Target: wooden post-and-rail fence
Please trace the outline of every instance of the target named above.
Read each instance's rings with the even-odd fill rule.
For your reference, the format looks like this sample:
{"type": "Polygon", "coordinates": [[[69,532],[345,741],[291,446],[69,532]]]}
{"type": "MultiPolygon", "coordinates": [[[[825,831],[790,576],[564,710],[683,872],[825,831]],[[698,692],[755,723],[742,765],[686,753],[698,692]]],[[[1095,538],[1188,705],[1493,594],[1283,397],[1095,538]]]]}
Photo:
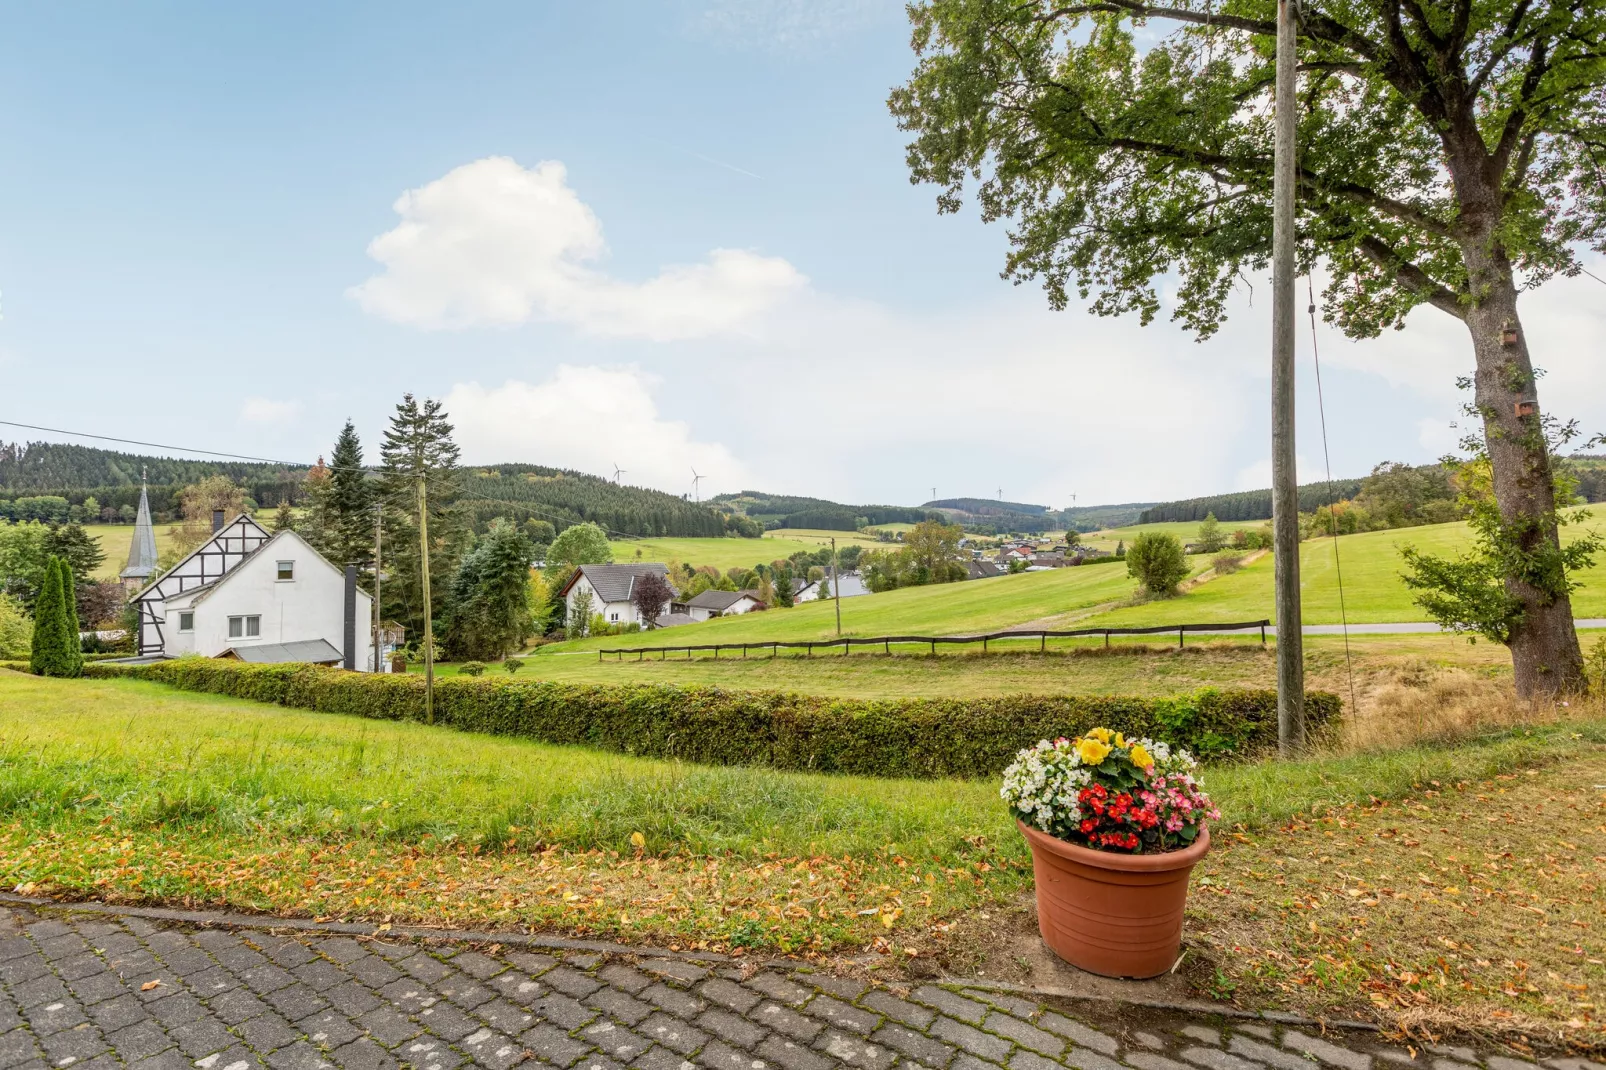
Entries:
{"type": "Polygon", "coordinates": [[[697,652],[712,651],[716,661],[722,651],[739,651],[745,659],[751,650],[768,651],[773,658],[781,648],[805,650],[807,656],[813,656],[815,649],[841,647],[843,657],[849,656],[853,646],[883,646],[883,654],[890,654],[891,644],[927,644],[934,655],[938,644],[982,644],[984,653],[992,641],[1038,638],[1041,652],[1046,651],[1046,640],[1050,638],[1103,637],[1107,648],[1111,636],[1145,635],[1177,633],[1179,649],[1183,647],[1186,633],[1222,633],[1259,629],[1262,646],[1266,644],[1268,619],[1247,622],[1165,625],[1145,627],[1116,627],[1063,630],[1041,630],[1007,631],[972,636],[912,636],[844,637],[828,640],[785,642],[780,641],[598,649],[599,662],[607,655],[616,655],[619,661],[627,654],[636,654],[641,661],[647,653],[660,653],[660,660],[665,660],[669,652],[685,652],[689,660],[697,652]]]}

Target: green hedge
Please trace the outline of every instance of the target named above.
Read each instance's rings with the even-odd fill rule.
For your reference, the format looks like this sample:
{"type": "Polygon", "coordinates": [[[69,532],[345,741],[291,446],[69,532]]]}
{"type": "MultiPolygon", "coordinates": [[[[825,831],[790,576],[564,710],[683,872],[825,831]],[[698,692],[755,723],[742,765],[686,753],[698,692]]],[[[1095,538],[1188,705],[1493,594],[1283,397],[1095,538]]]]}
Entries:
{"type": "MultiPolygon", "coordinates": [[[[1022,695],[979,699],[861,700],[704,687],[574,685],[530,680],[455,677],[436,681],[436,723],[464,730],[719,765],[760,765],[783,769],[895,777],[995,777],[1020,749],[1044,738],[1075,735],[1099,725],[1184,746],[1203,758],[1219,759],[1260,755],[1276,746],[1276,697],[1271,690],[1207,690],[1172,699],[1022,695]]],[[[245,665],[230,661],[187,658],[147,666],[86,663],[84,676],[144,678],[192,691],[222,694],[296,708],[390,720],[423,720],[424,682],[415,674],[363,674],[303,665],[245,665]]],[[[1314,732],[1338,720],[1342,702],[1330,692],[1309,693],[1306,720],[1314,732]]]]}

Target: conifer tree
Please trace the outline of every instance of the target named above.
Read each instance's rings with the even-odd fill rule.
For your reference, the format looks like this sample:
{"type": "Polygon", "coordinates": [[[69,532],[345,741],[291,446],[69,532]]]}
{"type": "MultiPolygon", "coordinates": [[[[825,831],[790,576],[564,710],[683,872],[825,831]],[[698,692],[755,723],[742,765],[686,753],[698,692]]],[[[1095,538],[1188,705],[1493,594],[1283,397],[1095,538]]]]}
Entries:
{"type": "Polygon", "coordinates": [[[64,661],[72,666],[71,676],[81,675],[82,665],[82,643],[80,638],[82,627],[77,607],[78,599],[75,580],[71,565],[67,559],[60,557],[58,566],[61,576],[67,622],[66,640],[63,646],[64,661]]]}
{"type": "Polygon", "coordinates": [[[282,498],[274,516],[273,529],[274,533],[290,530],[295,530],[295,521],[290,500],[287,496],[282,498]]]}
{"type": "Polygon", "coordinates": [[[371,559],[373,552],[373,508],[375,489],[364,468],[362,447],[352,422],[348,419],[337,439],[329,464],[329,478],[324,490],[324,526],[320,551],[334,563],[341,566],[371,559]]]}
{"type": "MultiPolygon", "coordinates": [[[[409,393],[397,406],[382,442],[379,490],[386,508],[385,572],[392,578],[384,584],[385,617],[402,621],[410,636],[421,636],[425,619],[419,545],[419,489],[421,482],[426,490],[430,552],[430,580],[433,601],[440,602],[448,593],[470,534],[456,505],[459,449],[452,438],[452,428],[439,401],[426,399],[421,403],[409,393]]],[[[441,606],[431,606],[431,615],[437,615],[441,606]]]]}
{"type": "Polygon", "coordinates": [[[77,676],[81,670],[82,659],[78,649],[77,634],[69,611],[70,599],[66,584],[68,574],[59,557],[52,557],[47,566],[43,585],[34,606],[34,628],[30,657],[30,670],[37,675],[52,676],[77,676]]]}

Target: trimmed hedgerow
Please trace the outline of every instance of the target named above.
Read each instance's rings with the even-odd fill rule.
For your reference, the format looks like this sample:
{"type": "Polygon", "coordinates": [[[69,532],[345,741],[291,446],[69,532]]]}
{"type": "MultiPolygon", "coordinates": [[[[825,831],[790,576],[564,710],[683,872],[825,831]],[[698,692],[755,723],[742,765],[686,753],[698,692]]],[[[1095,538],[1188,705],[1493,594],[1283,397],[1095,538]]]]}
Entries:
{"type": "MultiPolygon", "coordinates": [[[[979,699],[858,700],[773,692],[645,685],[594,686],[508,679],[455,677],[436,682],[436,723],[463,730],[703,763],[893,777],[992,777],[1003,771],[1018,750],[1045,738],[1077,734],[1098,725],[1170,741],[1211,759],[1254,756],[1276,746],[1276,697],[1271,690],[1208,690],[1170,699],[1022,695],[979,699]]],[[[128,676],[196,690],[317,711],[392,720],[422,721],[424,681],[414,675],[353,673],[304,665],[245,665],[228,661],[188,658],[149,665],[88,664],[85,676],[128,676]]],[[[1307,721],[1314,732],[1338,719],[1342,703],[1333,693],[1313,692],[1307,696],[1307,721]]]]}

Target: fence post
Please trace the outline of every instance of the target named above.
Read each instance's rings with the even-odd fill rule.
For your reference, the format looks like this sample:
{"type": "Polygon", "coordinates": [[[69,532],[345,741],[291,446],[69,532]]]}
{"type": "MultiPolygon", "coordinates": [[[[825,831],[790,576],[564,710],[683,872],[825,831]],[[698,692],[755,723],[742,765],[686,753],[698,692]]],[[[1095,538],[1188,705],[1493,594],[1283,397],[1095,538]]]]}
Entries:
{"type": "Polygon", "coordinates": [[[890,641],[884,643],[884,654],[890,656],[890,641]]]}
{"type": "Polygon", "coordinates": [[[843,642],[844,644],[844,657],[850,656],[849,655],[852,640],[844,638],[843,642]]]}
{"type": "Polygon", "coordinates": [[[935,644],[934,640],[930,643],[931,650],[931,654],[934,655],[935,653],[935,644]]]}
{"type": "Polygon", "coordinates": [[[984,655],[988,650],[988,640],[985,636],[983,640],[984,648],[984,655]]]}
{"type": "Polygon", "coordinates": [[[1260,627],[1260,635],[1263,648],[1267,645],[1267,635],[1266,624],[1263,622],[1260,627]]]}
{"type": "Polygon", "coordinates": [[[719,644],[714,644],[714,660],[718,660],[720,647],[719,644]]]}
{"type": "Polygon", "coordinates": [[[1108,629],[1105,629],[1104,634],[1104,645],[1107,650],[1110,645],[1110,633],[1108,629]]]}
{"type": "Polygon", "coordinates": [[[1046,631],[1040,634],[1040,653],[1046,653],[1046,631]]]}
{"type": "Polygon", "coordinates": [[[603,660],[603,654],[600,648],[598,651],[598,655],[599,665],[603,660]]]}
{"type": "Polygon", "coordinates": [[[1179,649],[1182,649],[1184,644],[1184,628],[1179,625],[1179,649]]]}

